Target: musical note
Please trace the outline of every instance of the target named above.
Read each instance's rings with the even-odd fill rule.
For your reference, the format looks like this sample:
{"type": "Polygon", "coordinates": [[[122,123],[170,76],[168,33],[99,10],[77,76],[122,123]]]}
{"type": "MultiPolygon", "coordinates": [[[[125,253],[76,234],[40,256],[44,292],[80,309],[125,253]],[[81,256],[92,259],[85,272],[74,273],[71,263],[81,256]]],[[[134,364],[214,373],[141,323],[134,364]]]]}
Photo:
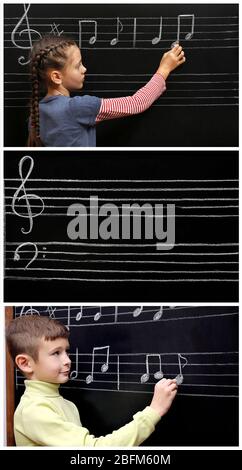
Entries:
{"type": "Polygon", "coordinates": [[[162,16],[160,19],[159,34],[158,36],[153,38],[152,40],[152,44],[155,45],[161,40],[162,32],[162,16]]]}
{"type": "Polygon", "coordinates": [[[25,188],[25,184],[31,173],[34,166],[34,162],[32,156],[24,156],[19,163],[19,173],[22,182],[20,186],[15,193],[13,197],[12,204],[12,209],[15,214],[20,217],[27,218],[29,219],[29,230],[24,230],[24,228],[21,228],[21,232],[25,234],[29,234],[32,230],[33,226],[33,218],[41,215],[44,210],[44,203],[42,199],[38,195],[32,194],[27,194],[25,188]],[[23,214],[16,211],[15,205],[21,200],[25,199],[28,214],[23,214]],[[30,199],[40,201],[42,206],[38,212],[33,213],[31,206],[29,202],[30,199]],[[24,178],[22,173],[22,169],[24,162],[30,160],[30,166],[26,177],[24,178]],[[22,196],[18,197],[19,192],[20,194],[21,188],[24,193],[22,196]]]}
{"type": "Polygon", "coordinates": [[[114,46],[115,45],[119,42],[119,33],[123,31],[123,25],[119,19],[119,16],[117,19],[117,36],[111,40],[110,45],[114,46]]]}
{"type": "Polygon", "coordinates": [[[78,348],[76,348],[76,353],[75,361],[76,363],[75,368],[72,372],[71,370],[70,376],[70,379],[73,380],[77,378],[78,374],[78,348]]]}
{"type": "Polygon", "coordinates": [[[94,321],[97,322],[102,316],[102,308],[101,306],[99,310],[94,316],[94,321]]]}
{"type": "Polygon", "coordinates": [[[161,368],[161,358],[159,354],[147,354],[146,357],[146,373],[142,375],[140,379],[141,383],[145,383],[148,381],[149,381],[150,374],[149,365],[149,358],[152,357],[158,357],[159,363],[159,370],[154,373],[154,378],[158,380],[162,379],[164,375],[161,368]]]}
{"type": "Polygon", "coordinates": [[[95,355],[96,351],[106,350],[106,361],[104,361],[101,367],[101,371],[104,373],[107,372],[107,371],[109,367],[109,346],[105,346],[103,347],[95,347],[93,348],[92,357],[92,363],[91,374],[89,374],[86,378],[86,383],[89,384],[93,382],[94,378],[94,371],[95,355]]]}
{"type": "MultiPolygon", "coordinates": [[[[42,37],[40,33],[39,32],[35,30],[30,28],[28,17],[28,12],[30,8],[31,4],[26,5],[25,3],[24,5],[24,13],[23,15],[13,30],[11,34],[11,40],[12,42],[17,48],[22,49],[32,49],[33,42],[32,41],[32,34],[36,34],[40,39],[42,37]],[[26,33],[28,34],[29,46],[21,46],[16,43],[15,36],[17,33],[18,29],[23,21],[24,21],[25,18],[26,22],[27,28],[23,29],[18,33],[21,38],[22,34],[26,33]]],[[[18,58],[18,61],[20,65],[25,65],[29,63],[31,59],[25,60],[27,59],[23,56],[22,56],[18,58]]]]}
{"type": "Polygon", "coordinates": [[[93,20],[80,20],[79,23],[79,46],[81,50],[82,42],[82,24],[87,23],[87,24],[92,23],[94,24],[94,36],[91,36],[89,40],[89,44],[94,45],[97,39],[97,22],[93,20]]]}
{"type": "Polygon", "coordinates": [[[179,369],[179,373],[175,378],[175,379],[177,383],[177,385],[181,385],[183,383],[184,377],[183,379],[182,369],[186,366],[188,362],[186,358],[180,354],[178,354],[179,369]],[[184,359],[185,363],[182,365],[181,363],[181,359],[184,359]]]}
{"type": "MultiPolygon", "coordinates": [[[[184,18],[191,18],[191,31],[185,35],[185,40],[190,40],[192,37],[194,33],[195,17],[195,16],[196,15],[192,14],[185,15],[178,15],[178,23],[177,34],[177,38],[175,42],[173,42],[171,47],[173,47],[180,42],[181,28],[181,19],[184,18]]],[[[186,25],[187,27],[187,24],[186,25]]]]}
{"type": "Polygon", "coordinates": [[[47,313],[49,314],[49,318],[53,319],[57,318],[55,316],[55,311],[57,309],[51,306],[49,307],[47,307],[47,313]]]}
{"type": "Polygon", "coordinates": [[[82,319],[83,313],[83,308],[81,305],[80,310],[76,315],[76,321],[80,321],[82,319]]]}
{"type": "Polygon", "coordinates": [[[27,243],[23,243],[17,247],[14,253],[14,261],[19,261],[20,259],[19,250],[23,248],[21,247],[27,246],[29,246],[28,245],[32,247],[33,245],[34,249],[35,253],[34,253],[33,257],[28,263],[25,267],[24,269],[28,269],[29,265],[34,262],[38,255],[38,250],[37,245],[31,242],[25,242],[27,243]]]}
{"type": "Polygon", "coordinates": [[[38,310],[32,308],[32,306],[28,307],[28,308],[25,312],[25,306],[23,306],[20,313],[20,316],[31,315],[36,315],[40,316],[40,314],[38,310]]]}
{"type": "Polygon", "coordinates": [[[143,309],[143,307],[140,307],[136,308],[133,312],[133,317],[136,318],[142,313],[143,309]]]}
{"type": "Polygon", "coordinates": [[[162,318],[163,312],[163,307],[161,306],[159,310],[157,310],[159,311],[155,313],[153,317],[153,320],[156,321],[160,320],[161,316],[162,318]]]}

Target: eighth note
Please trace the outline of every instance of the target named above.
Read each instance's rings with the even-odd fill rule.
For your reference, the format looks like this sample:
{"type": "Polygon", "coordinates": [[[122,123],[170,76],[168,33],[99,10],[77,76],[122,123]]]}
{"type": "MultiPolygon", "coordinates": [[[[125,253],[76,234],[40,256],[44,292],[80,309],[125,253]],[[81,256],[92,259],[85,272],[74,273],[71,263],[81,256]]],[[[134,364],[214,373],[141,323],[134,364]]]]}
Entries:
{"type": "Polygon", "coordinates": [[[14,194],[12,201],[12,209],[15,214],[20,217],[27,218],[29,219],[29,230],[25,230],[21,227],[21,232],[25,234],[29,234],[32,230],[33,226],[33,218],[41,215],[44,210],[44,203],[42,199],[38,195],[32,194],[27,194],[25,187],[25,184],[29,177],[31,173],[34,166],[34,162],[32,156],[24,156],[19,163],[19,174],[21,178],[22,183],[21,184],[14,194]],[[27,214],[23,214],[15,209],[18,203],[18,202],[24,200],[25,201],[27,210],[27,214]],[[35,200],[40,201],[41,207],[38,212],[33,213],[31,205],[29,200],[35,200]],[[22,170],[24,162],[29,162],[29,169],[25,178],[23,177],[22,170]],[[18,195],[21,191],[22,190],[24,194],[19,197],[18,195]]]}
{"type": "Polygon", "coordinates": [[[147,354],[146,357],[146,373],[142,375],[140,379],[141,383],[145,383],[148,381],[149,381],[150,374],[149,365],[149,358],[152,357],[158,357],[159,363],[159,369],[154,374],[154,378],[158,380],[162,379],[164,375],[161,368],[161,358],[159,354],[147,354]]]}
{"type": "MultiPolygon", "coordinates": [[[[172,43],[171,47],[173,47],[180,42],[181,30],[181,19],[184,18],[191,18],[191,31],[185,35],[185,40],[190,40],[192,37],[194,33],[195,17],[195,15],[193,14],[189,14],[187,15],[178,15],[178,22],[177,33],[177,37],[176,41],[172,43]]],[[[187,28],[187,23],[186,26],[187,28]]]]}
{"type": "Polygon", "coordinates": [[[103,363],[101,367],[101,372],[106,373],[109,368],[109,346],[106,346],[102,347],[95,347],[93,348],[92,357],[92,361],[91,374],[89,374],[86,378],[86,383],[89,384],[93,382],[94,380],[94,373],[95,355],[96,351],[99,351],[106,350],[106,359],[103,363]]]}
{"type": "Polygon", "coordinates": [[[111,40],[110,45],[116,45],[119,41],[119,33],[123,31],[123,25],[119,19],[118,17],[117,19],[117,33],[116,37],[111,40]]]}

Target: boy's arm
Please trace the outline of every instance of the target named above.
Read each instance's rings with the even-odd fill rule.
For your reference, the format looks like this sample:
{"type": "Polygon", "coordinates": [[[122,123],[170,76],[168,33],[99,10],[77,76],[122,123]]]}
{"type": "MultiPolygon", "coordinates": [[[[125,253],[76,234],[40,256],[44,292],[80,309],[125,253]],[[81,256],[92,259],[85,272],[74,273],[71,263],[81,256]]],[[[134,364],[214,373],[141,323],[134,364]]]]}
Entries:
{"type": "Polygon", "coordinates": [[[161,94],[166,90],[166,86],[165,81],[161,73],[156,72],[153,76],[149,82],[143,87],[138,90],[134,95],[125,97],[118,98],[102,99],[100,109],[98,114],[96,118],[96,123],[105,120],[119,118],[144,112],[146,110],[152,105],[154,101],[158,99],[161,94]]]}
{"type": "Polygon", "coordinates": [[[21,434],[22,433],[38,446],[61,446],[100,447],[137,446],[150,436],[161,417],[157,411],[148,406],[142,411],[135,414],[131,422],[110,434],[97,438],[90,434],[87,429],[74,423],[65,421],[53,408],[44,403],[39,403],[38,405],[28,406],[23,410],[21,427],[15,426],[16,431],[21,434]]]}

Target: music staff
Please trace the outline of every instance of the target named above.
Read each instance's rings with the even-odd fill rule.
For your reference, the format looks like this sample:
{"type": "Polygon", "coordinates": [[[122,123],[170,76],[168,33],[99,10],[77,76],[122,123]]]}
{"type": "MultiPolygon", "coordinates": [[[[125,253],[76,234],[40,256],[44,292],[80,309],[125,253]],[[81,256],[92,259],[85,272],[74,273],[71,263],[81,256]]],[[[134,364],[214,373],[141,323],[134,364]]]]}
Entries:
{"type": "Polygon", "coordinates": [[[23,306],[16,316],[29,314],[32,315],[46,315],[53,319],[57,319],[63,322],[69,329],[74,328],[102,326],[112,326],[127,325],[132,326],[160,321],[165,323],[167,322],[180,321],[178,322],[193,320],[199,321],[204,319],[228,317],[233,316],[238,316],[236,309],[234,311],[218,312],[213,311],[204,313],[204,307],[170,306],[128,307],[121,308],[117,306],[103,307],[101,317],[100,312],[101,307],[83,305],[78,307],[57,307],[49,306],[46,308],[42,307],[40,311],[36,308],[23,306]],[[133,312],[141,312],[135,316],[133,312]],[[97,313],[99,313],[99,319],[97,322],[97,313]]]}

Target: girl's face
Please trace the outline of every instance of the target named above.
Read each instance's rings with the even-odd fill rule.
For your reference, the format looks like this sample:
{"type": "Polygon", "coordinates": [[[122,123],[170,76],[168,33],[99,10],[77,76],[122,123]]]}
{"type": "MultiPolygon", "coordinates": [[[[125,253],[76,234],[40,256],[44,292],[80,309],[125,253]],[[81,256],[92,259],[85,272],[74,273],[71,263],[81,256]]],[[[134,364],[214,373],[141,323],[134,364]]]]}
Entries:
{"type": "Polygon", "coordinates": [[[72,45],[67,50],[67,54],[68,58],[65,67],[61,70],[62,78],[62,85],[68,90],[79,90],[83,87],[85,76],[87,70],[82,63],[82,59],[79,47],[72,45]]]}

